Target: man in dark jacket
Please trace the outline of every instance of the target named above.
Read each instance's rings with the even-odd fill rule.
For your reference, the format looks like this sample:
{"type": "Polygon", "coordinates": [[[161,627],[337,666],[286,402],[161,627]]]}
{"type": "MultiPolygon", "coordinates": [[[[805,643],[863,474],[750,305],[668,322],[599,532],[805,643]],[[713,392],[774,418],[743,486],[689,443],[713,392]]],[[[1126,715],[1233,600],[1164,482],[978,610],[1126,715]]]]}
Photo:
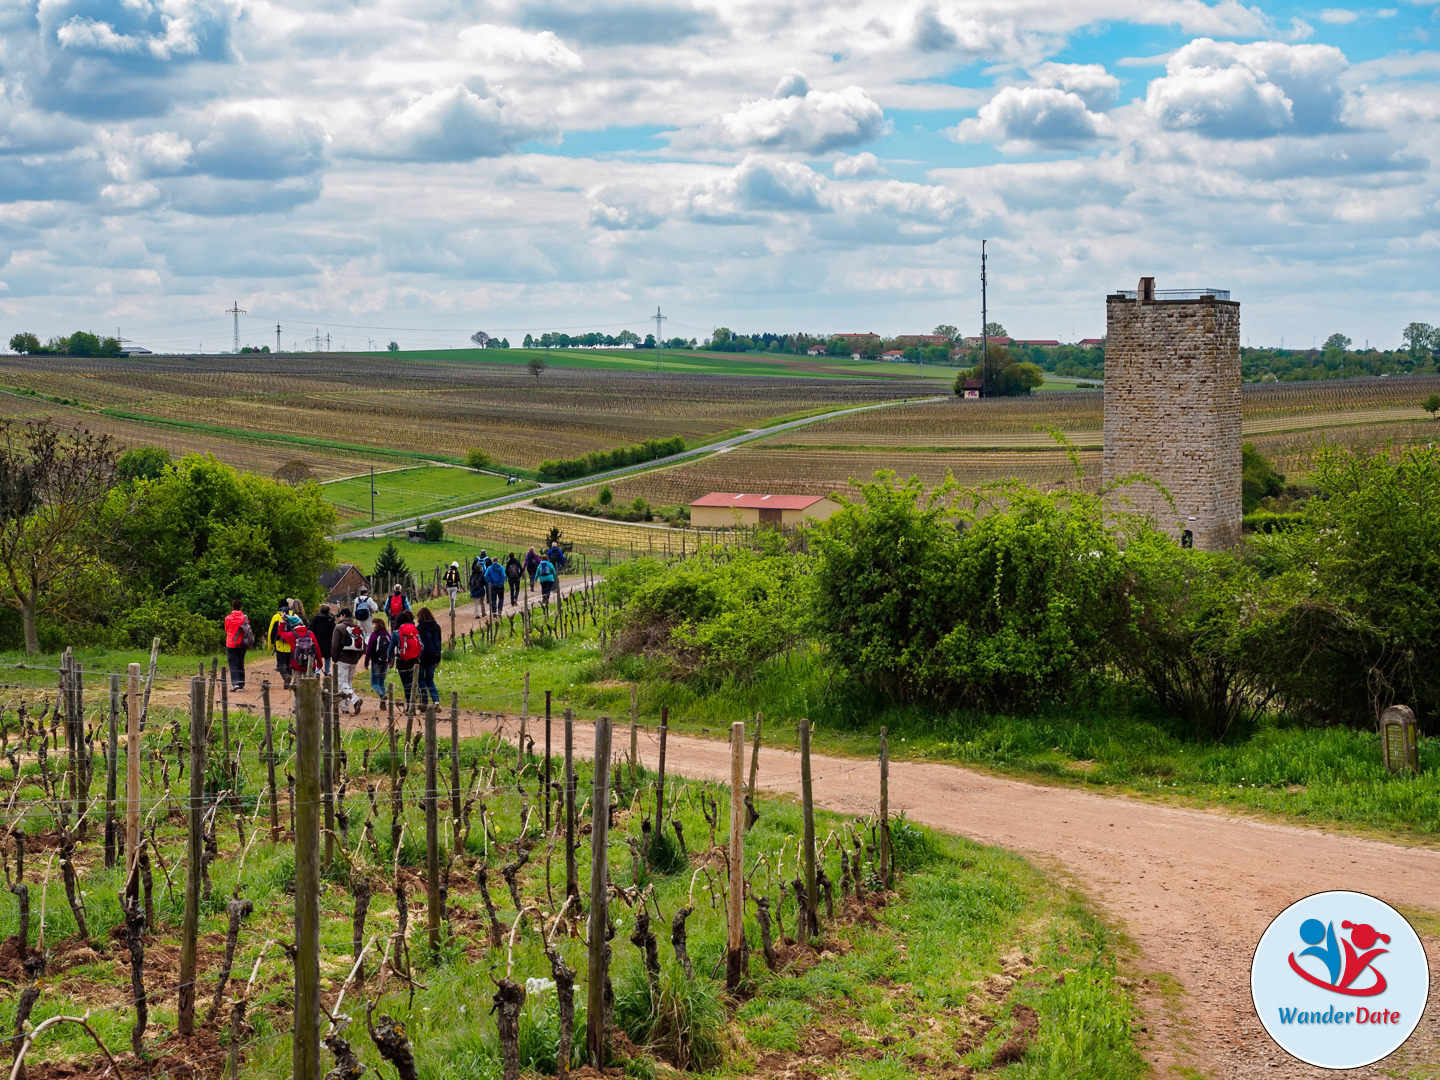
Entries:
{"type": "Polygon", "coordinates": [[[486,589],[484,574],[485,567],[480,556],[476,556],[470,567],[467,584],[474,607],[474,616],[477,620],[480,616],[480,606],[485,597],[486,589]]]}
{"type": "Polygon", "coordinates": [[[354,713],[359,713],[363,700],[353,688],[353,678],[356,667],[365,655],[366,641],[363,631],[350,610],[346,608],[341,610],[339,619],[334,628],[330,651],[335,665],[338,695],[350,705],[354,713]]]}
{"type": "Polygon", "coordinates": [[[488,590],[489,610],[491,617],[498,617],[503,610],[506,575],[505,569],[497,560],[492,560],[484,573],[488,590]]]}
{"type": "Polygon", "coordinates": [[[518,593],[524,572],[521,564],[516,554],[512,552],[508,556],[505,566],[506,579],[509,586],[510,602],[512,606],[518,604],[518,593]]]}
{"type": "Polygon", "coordinates": [[[331,647],[336,623],[328,603],[322,603],[308,626],[315,638],[325,674],[330,674],[332,658],[331,647]]]}

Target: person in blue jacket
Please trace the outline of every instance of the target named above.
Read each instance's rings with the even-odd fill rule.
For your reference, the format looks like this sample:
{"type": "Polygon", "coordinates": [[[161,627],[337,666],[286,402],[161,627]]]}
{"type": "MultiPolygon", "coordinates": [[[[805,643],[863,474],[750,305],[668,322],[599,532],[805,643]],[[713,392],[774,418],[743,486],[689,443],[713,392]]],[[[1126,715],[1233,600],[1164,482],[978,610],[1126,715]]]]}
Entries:
{"type": "Polygon", "coordinates": [[[538,565],[536,579],[540,584],[542,592],[542,603],[548,607],[549,599],[557,584],[557,576],[555,567],[549,558],[545,557],[541,559],[538,565]]]}
{"type": "Polygon", "coordinates": [[[490,613],[492,617],[498,617],[503,610],[506,575],[504,566],[497,561],[492,559],[485,570],[485,579],[487,587],[490,613]]]}

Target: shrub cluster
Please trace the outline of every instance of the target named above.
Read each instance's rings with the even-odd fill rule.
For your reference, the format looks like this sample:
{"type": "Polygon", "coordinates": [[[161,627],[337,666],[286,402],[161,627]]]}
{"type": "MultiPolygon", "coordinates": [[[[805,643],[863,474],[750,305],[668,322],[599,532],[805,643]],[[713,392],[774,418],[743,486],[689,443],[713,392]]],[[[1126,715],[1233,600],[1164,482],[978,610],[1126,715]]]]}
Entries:
{"type": "Polygon", "coordinates": [[[565,459],[546,459],[541,462],[538,471],[542,480],[552,481],[582,477],[607,470],[646,462],[681,452],[685,449],[685,440],[681,435],[665,439],[648,439],[641,443],[625,447],[619,447],[606,451],[593,451],[581,457],[565,459]]]}

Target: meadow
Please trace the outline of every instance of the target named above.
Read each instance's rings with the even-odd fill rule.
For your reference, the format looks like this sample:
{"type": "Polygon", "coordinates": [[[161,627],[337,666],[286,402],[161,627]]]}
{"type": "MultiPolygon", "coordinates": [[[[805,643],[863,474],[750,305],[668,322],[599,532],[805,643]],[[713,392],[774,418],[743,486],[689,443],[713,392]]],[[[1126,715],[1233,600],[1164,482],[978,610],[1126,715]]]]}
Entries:
{"type": "MultiPolygon", "coordinates": [[[[504,476],[457,467],[426,466],[417,468],[377,471],[374,475],[374,521],[384,524],[402,517],[426,518],[444,514],[460,506],[494,497],[523,491],[535,486],[529,482],[511,486],[504,476]]],[[[323,484],[323,494],[336,508],[341,526],[371,521],[371,473],[361,475],[340,479],[323,484]]]]}

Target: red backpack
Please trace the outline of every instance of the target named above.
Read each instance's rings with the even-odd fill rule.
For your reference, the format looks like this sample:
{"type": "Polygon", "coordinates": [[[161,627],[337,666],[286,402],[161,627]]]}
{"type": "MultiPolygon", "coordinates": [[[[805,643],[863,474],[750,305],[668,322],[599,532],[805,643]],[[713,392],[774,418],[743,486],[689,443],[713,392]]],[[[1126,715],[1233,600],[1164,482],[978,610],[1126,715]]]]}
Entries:
{"type": "Polygon", "coordinates": [[[418,660],[422,652],[422,648],[417,628],[411,623],[406,623],[401,625],[398,631],[399,641],[397,653],[398,659],[409,662],[418,660]]]}
{"type": "Polygon", "coordinates": [[[396,620],[405,608],[405,602],[402,594],[392,594],[387,603],[386,607],[392,621],[396,620]]]}
{"type": "Polygon", "coordinates": [[[317,668],[318,664],[317,642],[313,634],[303,626],[299,626],[294,632],[295,641],[292,648],[291,659],[291,666],[293,670],[309,674],[317,668]]]}

